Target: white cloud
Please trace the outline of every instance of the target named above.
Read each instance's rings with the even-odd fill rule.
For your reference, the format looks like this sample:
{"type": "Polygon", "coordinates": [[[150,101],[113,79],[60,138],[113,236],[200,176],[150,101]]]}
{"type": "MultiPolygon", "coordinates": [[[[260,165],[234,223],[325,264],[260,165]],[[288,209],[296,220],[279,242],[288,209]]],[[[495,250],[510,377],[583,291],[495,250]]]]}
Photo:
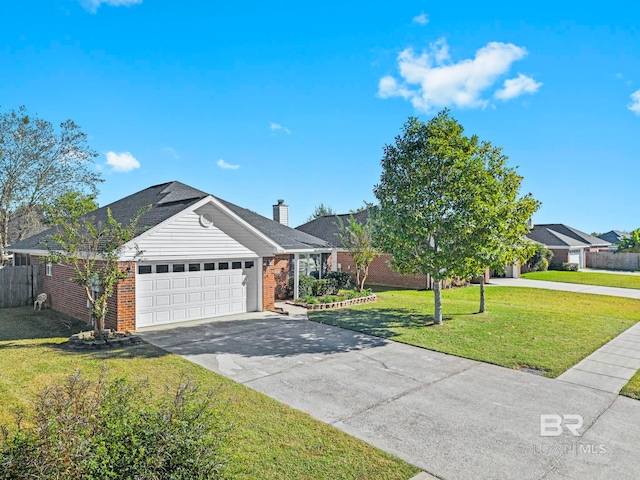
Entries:
{"type": "Polygon", "coordinates": [[[224,169],[228,169],[235,170],[239,168],[240,166],[241,165],[236,165],[228,164],[225,160],[221,159],[220,158],[217,162],[217,164],[220,168],[224,169]]]}
{"type": "Polygon", "coordinates": [[[627,106],[629,110],[630,110],[638,115],[640,115],[640,90],[638,90],[631,94],[631,96],[632,102],[627,106]]]}
{"type": "Polygon", "coordinates": [[[85,9],[91,13],[96,13],[98,9],[102,4],[110,6],[127,6],[127,7],[132,5],[141,4],[144,0],[80,0],[80,2],[85,9]]]}
{"type": "Polygon", "coordinates": [[[273,131],[282,131],[288,134],[292,133],[291,132],[288,128],[277,123],[271,122],[270,125],[270,129],[273,131]]]}
{"type": "Polygon", "coordinates": [[[496,91],[494,96],[501,100],[510,100],[526,93],[531,94],[536,93],[539,87],[543,85],[541,82],[537,82],[530,77],[522,74],[518,74],[518,77],[505,80],[503,89],[496,91]]]}
{"type": "Polygon", "coordinates": [[[419,14],[421,15],[415,16],[412,20],[412,22],[421,25],[426,25],[429,21],[428,16],[424,13],[419,14]]]}
{"type": "Polygon", "coordinates": [[[411,47],[398,54],[398,66],[401,79],[398,80],[392,76],[385,76],[380,80],[378,94],[381,98],[400,97],[410,101],[416,109],[427,112],[437,108],[452,106],[475,108],[485,108],[489,103],[483,96],[484,91],[495,85],[498,79],[509,71],[513,63],[527,55],[527,49],[509,43],[491,42],[477,51],[474,58],[462,60],[456,63],[452,61],[446,39],[442,38],[431,44],[428,50],[417,55],[411,47]]]}
{"type": "Polygon", "coordinates": [[[106,153],[107,160],[106,165],[112,166],[112,171],[117,172],[128,172],[135,169],[139,168],[140,164],[138,160],[129,152],[124,152],[118,153],[111,151],[106,153]]]}

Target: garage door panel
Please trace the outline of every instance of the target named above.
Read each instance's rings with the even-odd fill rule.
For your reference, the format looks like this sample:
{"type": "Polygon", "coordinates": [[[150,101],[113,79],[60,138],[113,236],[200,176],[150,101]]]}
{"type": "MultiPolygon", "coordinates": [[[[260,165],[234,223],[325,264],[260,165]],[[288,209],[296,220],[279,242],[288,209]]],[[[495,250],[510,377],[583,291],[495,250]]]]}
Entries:
{"type": "Polygon", "coordinates": [[[155,306],[160,307],[162,307],[170,305],[170,296],[168,295],[155,295],[155,306]]]}
{"type": "Polygon", "coordinates": [[[172,288],[175,289],[186,288],[187,286],[187,279],[185,278],[173,278],[172,281],[172,288]]]}
{"type": "Polygon", "coordinates": [[[172,304],[175,305],[186,304],[187,302],[187,293],[185,292],[186,293],[174,294],[172,297],[172,304]]]}
{"type": "MultiPolygon", "coordinates": [[[[257,269],[253,268],[222,270],[196,270],[181,272],[172,272],[156,273],[155,264],[152,264],[151,273],[137,274],[136,279],[136,324],[141,327],[247,312],[247,284],[253,285],[252,295],[257,297],[257,269]]],[[[251,309],[257,309],[258,303],[254,298],[251,303],[251,309]]],[[[175,263],[168,260],[162,264],[170,264],[175,263]]]]}

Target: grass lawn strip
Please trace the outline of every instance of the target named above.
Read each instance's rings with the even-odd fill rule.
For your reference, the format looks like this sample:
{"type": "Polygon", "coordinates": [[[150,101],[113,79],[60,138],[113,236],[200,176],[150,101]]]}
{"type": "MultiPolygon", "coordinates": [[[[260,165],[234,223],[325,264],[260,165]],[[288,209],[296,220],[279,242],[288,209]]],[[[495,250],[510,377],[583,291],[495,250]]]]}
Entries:
{"type": "Polygon", "coordinates": [[[545,376],[554,378],[640,320],[640,300],[517,287],[487,287],[487,313],[477,315],[479,292],[477,286],[443,291],[444,322],[442,326],[433,326],[433,293],[428,291],[377,289],[378,301],[341,310],[309,312],[309,319],[433,350],[512,368],[527,367],[543,371],[545,376]]]}
{"type": "Polygon", "coordinates": [[[542,272],[532,272],[521,275],[523,279],[540,280],[555,282],[560,282],[600,286],[635,289],[640,289],[640,276],[636,275],[630,275],[614,274],[591,272],[577,272],[555,271],[546,271],[542,272]]]}
{"type": "Polygon", "coordinates": [[[206,391],[213,390],[217,392],[224,423],[231,425],[227,450],[231,459],[228,478],[265,479],[353,479],[410,479],[419,469],[319,421],[257,392],[205,369],[186,360],[145,343],[123,349],[74,352],[61,348],[69,335],[88,327],[82,322],[74,322],[70,330],[60,323],[61,316],[51,311],[36,312],[27,308],[0,309],[0,425],[12,422],[15,408],[28,406],[35,394],[45,386],[58,381],[80,369],[85,379],[97,375],[102,364],[108,368],[108,378],[126,377],[132,380],[148,379],[153,390],[160,392],[167,385],[173,387],[186,378],[192,379],[206,391]]]}
{"type": "Polygon", "coordinates": [[[638,371],[625,386],[621,391],[620,394],[639,400],[640,400],[640,371],[638,371]]]}

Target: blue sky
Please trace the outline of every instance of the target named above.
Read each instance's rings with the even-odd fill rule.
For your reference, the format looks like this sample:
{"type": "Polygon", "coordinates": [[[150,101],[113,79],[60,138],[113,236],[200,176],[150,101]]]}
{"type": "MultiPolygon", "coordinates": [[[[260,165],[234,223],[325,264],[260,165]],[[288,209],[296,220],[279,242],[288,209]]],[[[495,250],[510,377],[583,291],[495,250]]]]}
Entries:
{"type": "Polygon", "coordinates": [[[25,105],[31,112],[56,123],[71,117],[89,136],[105,179],[98,202],[102,205],[154,184],[176,179],[267,216],[278,197],[290,205],[292,226],[302,223],[320,202],[342,213],[374,200],[372,189],[379,179],[383,145],[391,143],[410,114],[426,121],[446,106],[469,133],[501,146],[524,178],[523,192],[530,192],[544,204],[534,218],[535,223],[565,223],[588,232],[640,228],[639,198],[640,76],[639,3],[626,2],[621,6],[568,1],[516,5],[512,2],[299,2],[237,2],[138,0],[27,0],[3,4],[3,27],[0,31],[0,105],[4,110],[25,105]]]}

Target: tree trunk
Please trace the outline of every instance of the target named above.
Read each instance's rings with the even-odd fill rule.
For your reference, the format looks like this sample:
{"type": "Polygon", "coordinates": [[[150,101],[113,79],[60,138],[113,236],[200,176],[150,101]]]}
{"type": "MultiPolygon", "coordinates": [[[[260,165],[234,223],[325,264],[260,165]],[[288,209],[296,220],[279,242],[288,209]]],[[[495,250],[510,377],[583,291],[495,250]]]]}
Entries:
{"type": "Polygon", "coordinates": [[[485,311],[485,279],[484,272],[481,277],[480,284],[480,302],[479,313],[484,313],[485,311]]]}
{"type": "Polygon", "coordinates": [[[356,268],[356,284],[359,289],[360,287],[360,269],[358,268],[356,268]]]}
{"type": "Polygon", "coordinates": [[[435,308],[434,315],[434,324],[438,325],[442,325],[442,311],[441,298],[440,279],[434,279],[433,287],[435,308]]]}
{"type": "Polygon", "coordinates": [[[364,269],[363,276],[360,287],[360,291],[361,293],[364,289],[364,286],[366,279],[368,275],[368,267],[364,269]]]}

